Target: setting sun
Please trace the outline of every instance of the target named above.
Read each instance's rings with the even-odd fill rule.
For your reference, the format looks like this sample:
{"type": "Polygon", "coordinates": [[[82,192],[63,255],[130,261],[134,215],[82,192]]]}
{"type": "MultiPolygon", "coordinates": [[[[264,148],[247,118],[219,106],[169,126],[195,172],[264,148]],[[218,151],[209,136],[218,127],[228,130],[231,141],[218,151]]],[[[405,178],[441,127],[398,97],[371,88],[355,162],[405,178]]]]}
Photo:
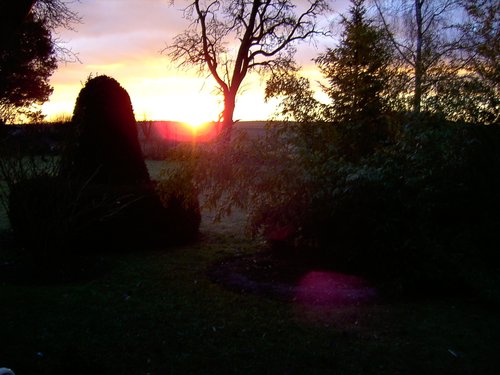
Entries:
{"type": "Polygon", "coordinates": [[[207,122],[205,121],[200,121],[195,120],[191,121],[185,122],[185,125],[191,129],[192,131],[196,132],[201,129],[207,125],[207,122]]]}

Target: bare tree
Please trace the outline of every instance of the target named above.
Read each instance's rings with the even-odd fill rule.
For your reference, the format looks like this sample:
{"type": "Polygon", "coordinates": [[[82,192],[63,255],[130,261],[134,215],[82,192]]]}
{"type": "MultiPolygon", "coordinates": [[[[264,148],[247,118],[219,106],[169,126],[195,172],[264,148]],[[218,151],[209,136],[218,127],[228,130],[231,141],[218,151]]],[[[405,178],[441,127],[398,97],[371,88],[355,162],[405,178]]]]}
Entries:
{"type": "Polygon", "coordinates": [[[287,69],[293,62],[296,42],[309,40],[316,35],[326,33],[318,27],[318,17],[329,9],[327,0],[309,0],[301,2],[290,0],[193,0],[184,10],[185,17],[192,21],[185,31],[174,38],[173,43],[165,49],[174,62],[178,62],[180,66],[199,68],[201,74],[206,73],[214,78],[224,99],[224,109],[219,118],[224,139],[229,139],[234,122],[233,118],[237,94],[247,74],[253,70],[272,70],[287,69]]]}
{"type": "Polygon", "coordinates": [[[460,15],[460,5],[458,0],[372,0],[382,24],[402,63],[402,69],[410,71],[409,77],[412,84],[412,108],[415,113],[420,112],[425,94],[432,92],[433,85],[439,78],[437,73],[445,62],[448,76],[450,68],[458,71],[461,66],[452,64],[453,56],[460,48],[460,33],[456,32],[456,20],[460,15]]]}

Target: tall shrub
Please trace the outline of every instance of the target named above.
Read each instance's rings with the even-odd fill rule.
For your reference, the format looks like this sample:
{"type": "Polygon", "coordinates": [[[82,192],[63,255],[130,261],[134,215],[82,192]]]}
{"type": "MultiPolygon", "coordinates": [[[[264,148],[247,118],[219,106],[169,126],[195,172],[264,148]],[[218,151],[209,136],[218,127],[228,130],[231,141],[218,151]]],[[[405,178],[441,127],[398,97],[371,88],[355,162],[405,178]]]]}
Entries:
{"type": "Polygon", "coordinates": [[[139,143],[136,123],[129,95],[115,79],[105,76],[99,76],[89,79],[77,98],[71,124],[74,134],[74,140],[64,156],[62,164],[62,173],[72,177],[79,176],[85,179],[91,178],[93,183],[112,184],[149,184],[150,180],[139,143]]]}

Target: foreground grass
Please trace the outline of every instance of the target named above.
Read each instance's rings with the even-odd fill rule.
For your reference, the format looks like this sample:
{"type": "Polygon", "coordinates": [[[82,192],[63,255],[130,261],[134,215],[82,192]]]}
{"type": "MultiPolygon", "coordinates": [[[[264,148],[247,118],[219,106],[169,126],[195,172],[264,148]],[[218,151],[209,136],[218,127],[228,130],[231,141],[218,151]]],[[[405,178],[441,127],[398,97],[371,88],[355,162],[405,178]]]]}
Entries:
{"type": "Polygon", "coordinates": [[[247,253],[255,250],[255,244],[237,237],[211,233],[196,244],[168,251],[106,256],[107,272],[89,281],[63,285],[0,285],[2,304],[0,311],[0,366],[12,367],[18,374],[175,374],[180,373],[358,374],[491,374],[496,373],[500,324],[497,309],[460,299],[422,300],[359,306],[347,306],[315,311],[289,303],[258,296],[234,293],[212,283],[206,276],[206,270],[213,262],[236,253],[247,253]]]}
{"type": "MultiPolygon", "coordinates": [[[[423,298],[356,306],[336,306],[318,309],[256,295],[236,293],[210,281],[206,271],[216,262],[237,254],[248,254],[259,250],[259,244],[243,238],[234,220],[217,226],[204,223],[202,237],[197,243],[163,251],[138,250],[135,254],[111,254],[102,256],[105,272],[86,281],[63,284],[54,284],[35,282],[0,282],[0,366],[10,367],[20,374],[275,374],[497,374],[500,336],[499,307],[473,295],[462,297],[423,298]]],[[[5,219],[0,211],[0,229],[5,228],[5,219]]],[[[148,167],[159,173],[161,164],[148,167]]],[[[4,251],[0,261],[9,259],[4,251]]]]}

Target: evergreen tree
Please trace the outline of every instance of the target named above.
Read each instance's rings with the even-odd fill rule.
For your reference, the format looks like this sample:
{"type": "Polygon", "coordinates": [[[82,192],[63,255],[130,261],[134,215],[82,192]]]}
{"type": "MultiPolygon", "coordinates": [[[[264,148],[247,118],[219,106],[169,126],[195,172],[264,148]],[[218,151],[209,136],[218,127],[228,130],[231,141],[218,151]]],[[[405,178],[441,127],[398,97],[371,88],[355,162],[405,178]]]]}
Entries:
{"type": "Polygon", "coordinates": [[[329,112],[326,116],[335,122],[339,128],[339,147],[342,154],[356,158],[372,151],[386,137],[385,104],[384,92],[389,73],[388,69],[391,59],[391,51],[385,39],[382,31],[373,25],[366,17],[366,9],[364,5],[364,0],[353,0],[348,17],[344,17],[341,22],[344,28],[339,44],[336,48],[330,49],[316,59],[322,73],[328,81],[328,85],[323,88],[333,102],[327,107],[329,112]]]}
{"type": "Polygon", "coordinates": [[[40,111],[36,106],[48,100],[53,88],[49,85],[49,79],[57,66],[56,54],[51,34],[44,20],[35,20],[29,17],[19,28],[15,30],[9,38],[4,38],[3,43],[0,47],[0,122],[11,122],[20,116],[25,116],[25,119],[36,121],[41,117],[40,111]]]}

